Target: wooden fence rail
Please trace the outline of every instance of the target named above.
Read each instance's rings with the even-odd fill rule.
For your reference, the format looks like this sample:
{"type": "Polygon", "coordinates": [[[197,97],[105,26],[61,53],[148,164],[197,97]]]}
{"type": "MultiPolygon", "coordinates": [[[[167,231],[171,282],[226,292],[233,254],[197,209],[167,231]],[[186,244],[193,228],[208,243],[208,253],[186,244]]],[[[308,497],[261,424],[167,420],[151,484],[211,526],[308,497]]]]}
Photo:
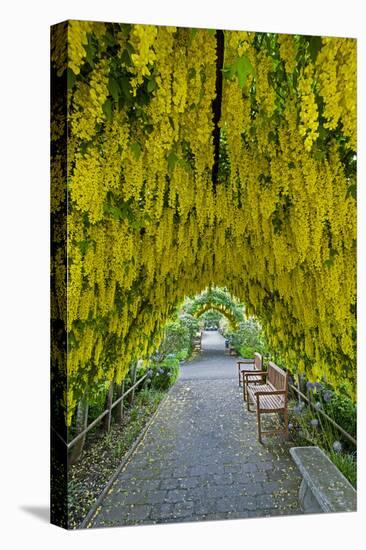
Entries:
{"type": "Polygon", "coordinates": [[[320,409],[316,409],[315,405],[295,386],[291,384],[290,387],[302,398],[306,401],[307,401],[310,406],[315,409],[325,418],[347,439],[356,447],[357,447],[357,442],[355,438],[354,438],[340,426],[329,416],[322,410],[320,409]]]}
{"type": "Polygon", "coordinates": [[[68,450],[76,443],[108,414],[110,415],[113,408],[119,403],[139,385],[147,377],[147,373],[138,380],[124,393],[115,401],[111,404],[110,408],[107,409],[100,414],[86,429],[79,433],[76,437],[66,444],[68,450]]]}

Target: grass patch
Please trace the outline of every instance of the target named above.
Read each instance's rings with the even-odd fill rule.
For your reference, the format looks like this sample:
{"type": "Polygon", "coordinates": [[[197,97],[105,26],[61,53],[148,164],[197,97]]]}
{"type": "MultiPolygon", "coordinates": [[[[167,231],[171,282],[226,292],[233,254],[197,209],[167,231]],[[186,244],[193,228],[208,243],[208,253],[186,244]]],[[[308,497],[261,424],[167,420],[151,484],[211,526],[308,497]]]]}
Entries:
{"type": "Polygon", "coordinates": [[[355,488],[357,488],[357,462],[351,454],[341,454],[333,451],[329,453],[329,456],[332,461],[353,486],[355,488]]]}

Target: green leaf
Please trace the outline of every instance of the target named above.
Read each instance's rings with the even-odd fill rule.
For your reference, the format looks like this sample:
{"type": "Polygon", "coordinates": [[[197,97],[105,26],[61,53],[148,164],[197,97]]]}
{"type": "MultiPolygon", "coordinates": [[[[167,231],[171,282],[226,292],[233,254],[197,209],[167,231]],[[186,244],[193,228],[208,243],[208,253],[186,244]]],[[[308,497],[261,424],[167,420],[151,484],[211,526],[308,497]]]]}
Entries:
{"type": "Polygon", "coordinates": [[[153,91],[155,89],[156,85],[156,83],[154,79],[152,78],[148,80],[147,86],[147,90],[149,93],[153,91]]]}
{"type": "Polygon", "coordinates": [[[88,240],[84,240],[82,241],[78,241],[77,244],[78,245],[80,250],[82,254],[82,255],[86,255],[85,254],[87,250],[89,245],[89,241],[88,240]]]}
{"type": "Polygon", "coordinates": [[[254,76],[254,70],[248,58],[244,55],[240,58],[239,58],[236,64],[236,70],[239,82],[240,87],[243,88],[245,84],[247,78],[249,74],[253,74],[254,76]]]}
{"type": "Polygon", "coordinates": [[[127,24],[123,23],[124,24],[120,24],[120,31],[122,35],[124,38],[128,38],[131,30],[131,24],[127,24]]]}
{"type": "Polygon", "coordinates": [[[252,137],[255,137],[256,135],[256,128],[255,126],[251,126],[249,132],[252,137]]]}
{"type": "Polygon", "coordinates": [[[126,49],[124,49],[121,55],[121,62],[126,65],[129,65],[131,61],[131,58],[129,52],[126,47],[126,49]]]}
{"type": "Polygon", "coordinates": [[[352,196],[355,200],[357,197],[357,187],[356,183],[353,183],[348,187],[346,197],[352,196]]]}
{"type": "Polygon", "coordinates": [[[87,151],[90,144],[90,142],[86,141],[82,141],[80,145],[80,151],[83,156],[85,155],[87,151]]]}
{"type": "Polygon", "coordinates": [[[142,149],[141,150],[141,145],[137,142],[136,142],[132,144],[131,143],[130,147],[135,156],[135,157],[137,161],[140,157],[142,149]]]}
{"type": "Polygon", "coordinates": [[[71,68],[67,68],[67,84],[68,90],[71,90],[73,87],[75,83],[76,79],[76,77],[74,73],[71,68]]]}
{"type": "Polygon", "coordinates": [[[85,47],[86,53],[86,59],[89,64],[92,67],[90,68],[94,68],[95,64],[94,63],[94,57],[96,53],[96,49],[95,46],[94,46],[90,36],[89,37],[88,43],[85,47]]]}
{"type": "Polygon", "coordinates": [[[309,40],[309,49],[311,57],[313,62],[315,62],[318,54],[322,46],[322,40],[321,36],[311,36],[309,40]]]}
{"type": "Polygon", "coordinates": [[[174,168],[177,161],[178,161],[178,157],[174,152],[170,152],[167,158],[169,171],[172,172],[174,168]]]}
{"type": "Polygon", "coordinates": [[[324,151],[321,149],[317,149],[316,151],[315,149],[314,156],[315,160],[321,161],[325,160],[326,156],[325,151],[324,151]]]}
{"type": "Polygon", "coordinates": [[[230,64],[232,65],[227,65],[223,67],[222,71],[223,75],[224,78],[228,79],[232,79],[236,73],[236,65],[234,64],[230,64]]]}
{"type": "Polygon", "coordinates": [[[145,132],[148,132],[146,133],[150,134],[152,133],[154,129],[154,125],[152,124],[145,124],[144,128],[145,132]]]}
{"type": "Polygon", "coordinates": [[[215,29],[207,29],[208,34],[211,35],[215,35],[216,31],[215,29]]]}
{"type": "Polygon", "coordinates": [[[118,100],[120,92],[120,88],[118,83],[111,75],[109,78],[109,86],[108,84],[109,90],[115,102],[118,102],[118,100]]]}
{"type": "Polygon", "coordinates": [[[103,105],[103,111],[108,121],[111,122],[113,117],[112,103],[110,99],[107,99],[103,105]]]}
{"type": "Polygon", "coordinates": [[[123,219],[124,218],[124,214],[122,210],[119,208],[115,206],[111,206],[109,209],[109,211],[113,218],[117,220],[119,219],[123,219]]]}
{"type": "Polygon", "coordinates": [[[131,96],[130,86],[129,79],[128,77],[123,77],[119,79],[119,82],[120,88],[125,97],[129,99],[131,96]]]}
{"type": "Polygon", "coordinates": [[[105,35],[105,40],[108,46],[114,46],[116,42],[114,35],[111,32],[107,31],[105,35]]]}

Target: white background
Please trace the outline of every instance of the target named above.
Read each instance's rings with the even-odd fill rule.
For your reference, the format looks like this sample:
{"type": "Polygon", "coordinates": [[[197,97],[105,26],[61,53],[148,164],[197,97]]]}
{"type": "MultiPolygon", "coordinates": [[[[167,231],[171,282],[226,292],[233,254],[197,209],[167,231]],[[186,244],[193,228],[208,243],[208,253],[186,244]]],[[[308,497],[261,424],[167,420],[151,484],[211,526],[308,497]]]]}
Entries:
{"type": "Polygon", "coordinates": [[[1,371],[1,397],[0,538],[4,548],[71,549],[121,546],[136,549],[245,547],[250,544],[259,547],[306,549],[329,548],[360,548],[365,531],[361,526],[365,510],[365,413],[365,293],[362,287],[366,280],[364,257],[365,225],[365,123],[366,119],[365,106],[365,28],[362,24],[362,2],[347,0],[266,1],[223,0],[219,2],[191,0],[163,2],[143,0],[117,1],[100,0],[45,2],[12,0],[1,7],[0,124],[1,146],[1,193],[0,197],[1,251],[0,319],[2,324],[0,353],[1,371]],[[48,524],[47,511],[49,496],[49,228],[48,220],[49,202],[49,25],[69,18],[108,21],[165,24],[185,26],[359,37],[359,286],[359,404],[359,465],[359,512],[355,514],[326,515],[214,522],[67,532],[48,524]]]}

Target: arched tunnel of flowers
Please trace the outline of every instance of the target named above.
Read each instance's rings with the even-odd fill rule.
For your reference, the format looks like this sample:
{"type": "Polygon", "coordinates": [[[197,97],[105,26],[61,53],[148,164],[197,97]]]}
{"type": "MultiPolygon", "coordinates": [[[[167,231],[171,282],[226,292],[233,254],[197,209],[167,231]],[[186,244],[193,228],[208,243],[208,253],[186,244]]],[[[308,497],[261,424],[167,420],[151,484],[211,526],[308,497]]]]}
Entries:
{"type": "Polygon", "coordinates": [[[210,311],[215,311],[227,318],[232,328],[237,328],[240,322],[244,320],[244,312],[242,304],[228,293],[225,289],[215,288],[210,288],[196,297],[190,304],[188,301],[183,310],[197,318],[210,311]]]}
{"type": "Polygon", "coordinates": [[[122,381],[131,363],[149,357],[158,345],[165,322],[187,295],[194,295],[211,286],[224,287],[246,305],[246,312],[259,318],[270,345],[293,372],[304,372],[312,382],[324,377],[336,388],[343,381],[355,396],[356,268],[355,244],[356,240],[356,47],[354,39],[192,29],[172,27],[72,21],[57,27],[53,38],[52,193],[53,243],[52,274],[53,361],[59,374],[68,377],[63,404],[69,424],[79,399],[101,381],[122,381]],[[67,36],[68,49],[57,47],[67,36]],[[67,112],[61,101],[67,93],[67,112]]]}

